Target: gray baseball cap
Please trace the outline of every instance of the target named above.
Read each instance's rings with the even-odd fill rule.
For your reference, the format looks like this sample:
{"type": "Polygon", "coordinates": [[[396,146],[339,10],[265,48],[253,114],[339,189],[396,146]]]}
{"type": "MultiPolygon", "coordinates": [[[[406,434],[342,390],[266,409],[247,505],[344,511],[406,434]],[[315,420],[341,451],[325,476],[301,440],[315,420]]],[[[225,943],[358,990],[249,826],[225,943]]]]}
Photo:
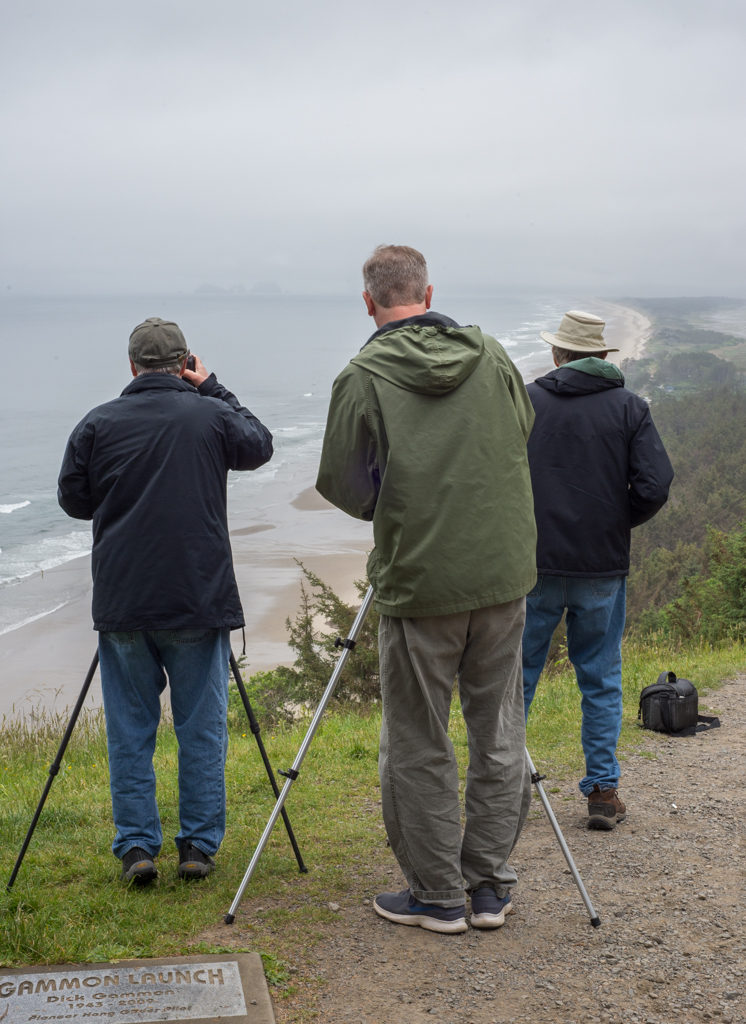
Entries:
{"type": "Polygon", "coordinates": [[[139,366],[156,369],[182,360],[189,352],[184,336],[176,323],[152,316],[133,329],[129,339],[129,358],[139,366]]]}

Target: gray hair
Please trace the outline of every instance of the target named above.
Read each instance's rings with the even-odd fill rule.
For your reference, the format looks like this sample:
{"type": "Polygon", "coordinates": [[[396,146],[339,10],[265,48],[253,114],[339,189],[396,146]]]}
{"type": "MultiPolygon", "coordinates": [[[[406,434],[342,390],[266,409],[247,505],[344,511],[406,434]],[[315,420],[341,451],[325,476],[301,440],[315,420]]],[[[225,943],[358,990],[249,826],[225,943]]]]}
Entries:
{"type": "Polygon", "coordinates": [[[608,355],[608,351],[597,351],[583,352],[570,350],[552,345],[551,349],[553,357],[558,365],[563,365],[568,363],[586,358],[590,355],[603,359],[608,355]]]}
{"type": "Polygon", "coordinates": [[[183,359],[157,368],[142,366],[136,363],[133,363],[137,372],[137,376],[149,374],[168,374],[180,377],[183,359]]]}
{"type": "Polygon", "coordinates": [[[424,302],[428,285],[428,273],[425,258],[418,250],[407,246],[379,245],[363,265],[363,277],[365,289],[376,303],[386,309],[402,305],[412,305],[424,302]]]}

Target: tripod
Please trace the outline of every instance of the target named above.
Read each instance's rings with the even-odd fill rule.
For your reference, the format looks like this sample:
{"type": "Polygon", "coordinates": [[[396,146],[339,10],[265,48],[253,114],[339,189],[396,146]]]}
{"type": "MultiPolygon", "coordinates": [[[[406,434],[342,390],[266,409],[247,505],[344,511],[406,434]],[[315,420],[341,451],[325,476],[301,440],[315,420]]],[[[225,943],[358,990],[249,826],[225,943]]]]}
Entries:
{"type": "MultiPolygon", "coordinates": [[[[300,768],[319,725],[325,710],[335,690],[340,674],[349,655],[356,645],[356,640],[373,599],[373,588],[369,587],[346,640],[337,639],[336,643],[342,650],[302,744],[291,768],[280,772],[287,780],[284,785],[228,912],[224,918],[226,924],[234,923],[237,908],[280,814],[284,812],[284,804],[294,781],[299,777],[300,768]]],[[[600,920],[591,903],[571,854],[541,784],[543,777],[537,773],[526,747],[525,754],[531,776],[531,781],[536,787],[573,877],[584,901],[593,927],[600,927],[600,920]]]]}
{"type": "MultiPolygon", "coordinates": [[[[97,650],[85,678],[84,683],[70,718],[55,758],[48,771],[48,778],[5,890],[11,891],[55,777],[59,771],[65,751],[81,711],[99,662],[99,655],[97,650]]],[[[250,731],[254,736],[275,797],[279,797],[280,793],[260,732],[260,727],[255,716],[235,658],[231,651],[230,666],[240,696],[249,721],[250,731]]],[[[304,863],[287,814],[283,809],[282,815],[291,845],[298,864],[299,871],[304,873],[308,870],[304,863]]]]}

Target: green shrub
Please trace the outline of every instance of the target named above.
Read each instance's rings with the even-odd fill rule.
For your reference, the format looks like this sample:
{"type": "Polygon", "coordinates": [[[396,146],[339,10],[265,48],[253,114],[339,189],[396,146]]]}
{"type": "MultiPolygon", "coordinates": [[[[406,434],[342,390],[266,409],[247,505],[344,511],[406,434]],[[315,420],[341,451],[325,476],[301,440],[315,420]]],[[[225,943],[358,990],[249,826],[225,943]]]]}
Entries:
{"type": "Polygon", "coordinates": [[[687,641],[696,640],[708,643],[746,639],[746,521],[739,528],[729,533],[715,530],[709,530],[704,553],[704,566],[702,570],[681,580],[679,596],[665,606],[658,615],[650,615],[645,622],[649,630],[656,629],[671,639],[687,641]]]}
{"type": "MultiPolygon", "coordinates": [[[[288,643],[296,655],[292,668],[283,666],[251,676],[246,688],[257,717],[269,724],[292,721],[307,708],[313,710],[323,694],[340,655],[336,640],[347,637],[359,609],[343,602],[325,582],[299,562],[303,576],[300,587],[300,608],[294,619],[287,618],[288,643]]],[[[335,698],[339,704],[368,708],[380,699],[377,640],[378,614],[370,609],[357,637],[356,645],[335,688],[335,698]]],[[[232,685],[230,699],[231,713],[245,723],[245,715],[237,688],[232,685]]],[[[365,580],[354,583],[361,599],[369,587],[365,580]]]]}
{"type": "Polygon", "coordinates": [[[630,627],[639,624],[648,629],[660,610],[682,594],[684,580],[700,574],[705,568],[708,528],[727,532],[737,529],[746,519],[746,405],[743,388],[727,386],[716,389],[709,389],[685,399],[663,396],[652,402],[652,413],[675,470],[669,501],[655,518],[632,531],[631,567],[627,599],[627,620],[630,627]]]}

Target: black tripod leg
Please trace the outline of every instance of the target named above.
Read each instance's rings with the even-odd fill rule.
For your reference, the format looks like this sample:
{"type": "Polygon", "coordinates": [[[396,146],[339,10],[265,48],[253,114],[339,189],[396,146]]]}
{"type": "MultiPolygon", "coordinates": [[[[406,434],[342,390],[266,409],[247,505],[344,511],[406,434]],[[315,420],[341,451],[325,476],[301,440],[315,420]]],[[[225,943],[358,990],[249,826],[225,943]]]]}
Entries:
{"type": "MultiPolygon", "coordinates": [[[[276,799],[281,795],[265,748],[260,733],[260,727],[252,709],[247,692],[240,674],[240,670],[233,653],[231,653],[230,664],[237,687],[247,714],[251,731],[254,735],[276,799]]],[[[294,854],[296,858],[300,872],[307,873],[308,869],[305,865],[294,835],[287,813],[283,806],[282,816],[294,854]]]]}
{"type": "Polygon", "coordinates": [[[78,718],[100,659],[97,650],[89,669],[79,696],[69,721],[55,759],[49,769],[47,782],[9,880],[6,886],[7,891],[11,890],[17,875],[55,777],[59,771],[64,753],[78,718]]]}

